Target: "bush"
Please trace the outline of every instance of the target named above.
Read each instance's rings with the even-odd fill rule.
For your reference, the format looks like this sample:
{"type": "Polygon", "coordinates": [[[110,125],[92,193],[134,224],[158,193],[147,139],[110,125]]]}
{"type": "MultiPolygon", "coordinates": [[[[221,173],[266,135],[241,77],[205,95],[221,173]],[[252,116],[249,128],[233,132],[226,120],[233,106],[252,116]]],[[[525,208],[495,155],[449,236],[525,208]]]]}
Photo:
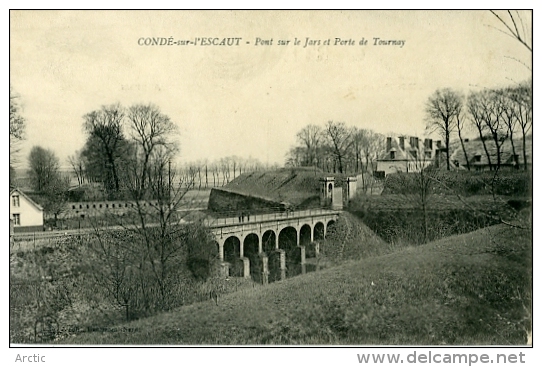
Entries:
{"type": "MultiPolygon", "coordinates": [[[[382,211],[374,210],[360,210],[353,213],[361,218],[366,225],[385,241],[389,243],[401,243],[405,245],[417,245],[425,243],[424,220],[423,212],[420,210],[402,210],[398,209],[393,211],[387,210],[382,211]]],[[[458,234],[470,232],[474,230],[498,223],[497,219],[489,213],[479,212],[466,209],[464,210],[453,210],[431,211],[428,213],[429,217],[428,236],[427,241],[433,241],[441,238],[458,234]]]]}
{"type": "MultiPolygon", "coordinates": [[[[503,195],[530,196],[532,192],[532,188],[531,184],[532,176],[531,172],[527,171],[499,171],[496,176],[494,171],[479,172],[457,171],[441,171],[439,174],[439,180],[444,185],[434,185],[434,194],[458,194],[463,196],[480,195],[503,195]]],[[[394,173],[386,176],[384,186],[383,195],[394,194],[410,194],[418,191],[415,174],[406,173],[394,173]]]]}

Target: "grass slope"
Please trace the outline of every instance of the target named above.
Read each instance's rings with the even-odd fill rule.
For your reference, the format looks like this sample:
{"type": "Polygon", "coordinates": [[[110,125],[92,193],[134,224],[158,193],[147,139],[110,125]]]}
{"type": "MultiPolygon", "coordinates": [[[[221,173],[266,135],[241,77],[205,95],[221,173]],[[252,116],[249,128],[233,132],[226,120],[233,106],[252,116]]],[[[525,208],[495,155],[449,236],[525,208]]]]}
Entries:
{"type": "MultiPolygon", "coordinates": [[[[225,189],[236,193],[253,195],[265,198],[271,201],[282,202],[287,202],[296,205],[301,205],[304,201],[314,197],[319,198],[320,192],[320,184],[319,179],[326,175],[320,170],[312,168],[286,168],[273,171],[245,173],[239,176],[225,186],[225,189]]],[[[336,184],[340,184],[344,178],[340,175],[334,175],[336,184]]]]}
{"type": "Polygon", "coordinates": [[[531,235],[530,231],[499,225],[390,254],[347,263],[343,265],[262,287],[240,291],[223,297],[217,306],[211,301],[190,305],[177,310],[127,324],[116,330],[88,333],[63,340],[61,344],[196,344],[200,345],[281,344],[409,345],[510,345],[520,345],[526,343],[526,331],[530,330],[531,280],[531,235]]]}
{"type": "Polygon", "coordinates": [[[360,260],[366,258],[387,254],[395,250],[394,246],[390,245],[372,231],[361,219],[346,211],[341,213],[338,220],[328,228],[326,238],[321,245],[321,253],[324,258],[334,263],[339,263],[346,260],[360,260]]]}

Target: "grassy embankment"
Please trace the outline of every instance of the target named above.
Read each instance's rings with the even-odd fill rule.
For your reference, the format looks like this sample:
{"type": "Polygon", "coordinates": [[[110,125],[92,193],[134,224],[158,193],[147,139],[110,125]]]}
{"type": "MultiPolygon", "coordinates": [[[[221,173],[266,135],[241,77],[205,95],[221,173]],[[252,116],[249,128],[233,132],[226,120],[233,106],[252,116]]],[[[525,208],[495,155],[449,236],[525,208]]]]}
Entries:
{"type": "MultiPolygon", "coordinates": [[[[525,343],[530,324],[531,286],[531,231],[498,225],[395,252],[366,259],[348,261],[342,265],[262,287],[244,290],[224,296],[217,306],[211,301],[192,304],[167,313],[125,324],[115,330],[82,334],[62,341],[66,344],[200,344],[204,345],[227,344],[306,344],[451,345],[479,344],[490,345],[519,345],[525,343]]],[[[356,258],[346,254],[342,258],[356,258]]]]}

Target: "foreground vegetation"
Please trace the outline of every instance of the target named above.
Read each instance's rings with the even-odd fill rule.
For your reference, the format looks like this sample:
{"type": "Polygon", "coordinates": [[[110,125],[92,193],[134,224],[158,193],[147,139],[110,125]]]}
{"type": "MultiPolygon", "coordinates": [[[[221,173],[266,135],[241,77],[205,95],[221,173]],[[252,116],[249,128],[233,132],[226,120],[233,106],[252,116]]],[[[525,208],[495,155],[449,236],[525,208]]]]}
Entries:
{"type": "Polygon", "coordinates": [[[385,345],[408,344],[439,345],[518,345],[525,344],[527,333],[530,329],[532,276],[531,271],[531,231],[503,225],[497,225],[424,245],[365,260],[348,262],[343,265],[262,287],[246,289],[224,296],[217,305],[212,301],[196,303],[152,317],[124,324],[119,328],[86,333],[59,341],[65,344],[268,344],[374,344],[385,345]]]}

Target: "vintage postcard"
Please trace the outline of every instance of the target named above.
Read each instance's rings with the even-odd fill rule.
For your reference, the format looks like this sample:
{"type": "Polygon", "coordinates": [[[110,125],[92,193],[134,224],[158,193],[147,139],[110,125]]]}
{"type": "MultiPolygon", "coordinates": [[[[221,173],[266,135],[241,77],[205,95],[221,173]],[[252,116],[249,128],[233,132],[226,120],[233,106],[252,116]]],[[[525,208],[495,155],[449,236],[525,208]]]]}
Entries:
{"type": "MultiPolygon", "coordinates": [[[[301,11],[11,10],[10,15],[10,345],[15,346],[363,346],[531,346],[532,332],[533,13],[529,10],[351,10],[301,11]]],[[[525,352],[513,349],[453,354],[398,350],[389,363],[479,363],[524,362],[525,352]]],[[[377,363],[381,355],[356,352],[353,363],[377,363]]],[[[42,361],[48,350],[37,357],[15,352],[15,361],[42,361]]]]}

